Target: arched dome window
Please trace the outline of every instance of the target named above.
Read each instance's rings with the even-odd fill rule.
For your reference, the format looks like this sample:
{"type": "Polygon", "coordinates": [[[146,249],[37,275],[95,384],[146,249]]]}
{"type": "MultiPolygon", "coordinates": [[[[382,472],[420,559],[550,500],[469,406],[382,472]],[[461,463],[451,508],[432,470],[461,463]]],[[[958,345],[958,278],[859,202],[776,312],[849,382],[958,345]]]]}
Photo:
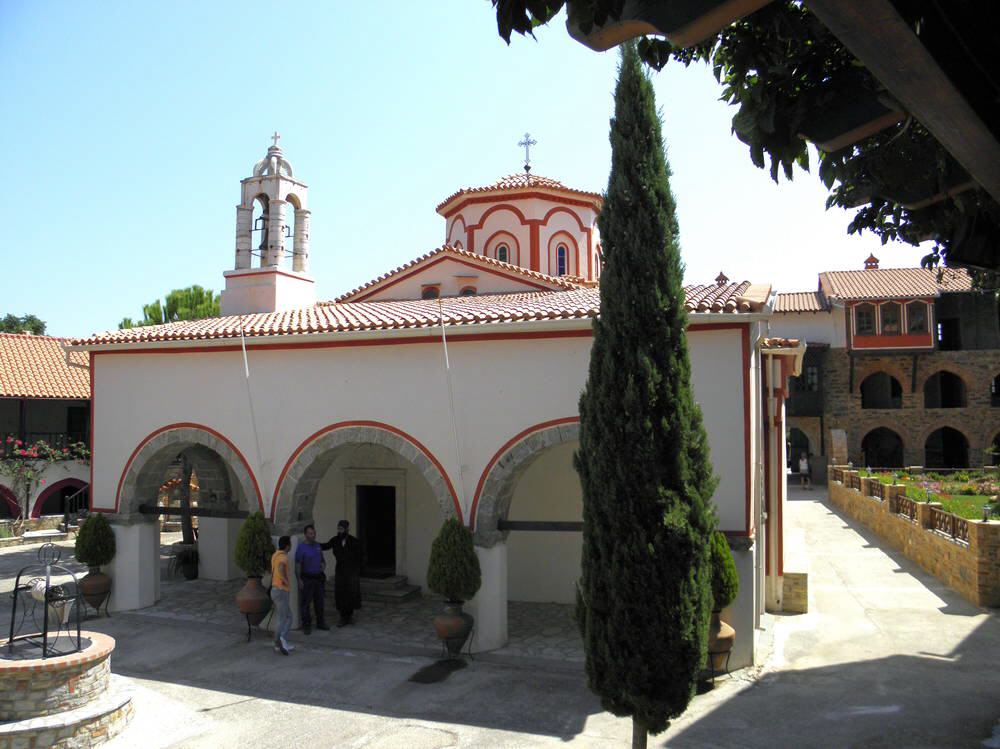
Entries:
{"type": "Polygon", "coordinates": [[[557,275],[562,276],[567,274],[567,261],[568,253],[566,245],[560,244],[557,248],[557,275]]]}
{"type": "Polygon", "coordinates": [[[436,286],[428,286],[424,287],[421,291],[421,298],[425,300],[429,300],[438,299],[440,295],[440,291],[439,287],[435,285],[436,286]]]}
{"type": "Polygon", "coordinates": [[[465,297],[474,296],[478,293],[476,287],[472,286],[465,286],[460,290],[459,295],[465,297]]]}
{"type": "Polygon", "coordinates": [[[509,248],[507,244],[499,244],[496,249],[496,259],[501,262],[510,263],[510,253],[509,248]]]}

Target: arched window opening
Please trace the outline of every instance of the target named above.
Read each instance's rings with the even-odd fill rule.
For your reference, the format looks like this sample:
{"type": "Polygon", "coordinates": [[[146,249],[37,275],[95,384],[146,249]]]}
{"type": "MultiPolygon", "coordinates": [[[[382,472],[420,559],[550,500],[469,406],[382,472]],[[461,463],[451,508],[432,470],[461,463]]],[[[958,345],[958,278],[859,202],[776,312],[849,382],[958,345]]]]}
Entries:
{"type": "Polygon", "coordinates": [[[902,407],[902,386],[898,380],[884,372],[877,372],[870,375],[863,380],[860,387],[862,409],[898,409],[902,407]]]}
{"type": "Polygon", "coordinates": [[[944,427],[933,432],[927,439],[925,445],[925,468],[965,468],[969,467],[968,452],[968,441],[962,433],[952,427],[944,427]]]}
{"type": "Polygon", "coordinates": [[[1000,374],[992,379],[991,388],[991,407],[1000,407],[1000,374]]]}
{"type": "Polygon", "coordinates": [[[990,458],[989,463],[995,466],[1000,465],[1000,432],[993,439],[990,450],[990,458]]]}
{"type": "Polygon", "coordinates": [[[879,468],[899,468],[903,467],[904,458],[903,453],[903,442],[899,435],[891,429],[880,427],[871,431],[862,439],[861,446],[863,457],[863,464],[868,467],[879,468]]]}
{"type": "Polygon", "coordinates": [[[857,335],[874,335],[876,331],[875,320],[875,306],[871,304],[859,304],[854,308],[855,314],[855,330],[857,335]]]}
{"type": "Polygon", "coordinates": [[[264,267],[267,245],[269,200],[266,195],[262,194],[256,197],[253,202],[251,229],[251,267],[264,267]]]}
{"type": "Polygon", "coordinates": [[[906,305],[907,323],[907,332],[910,334],[926,334],[928,331],[928,322],[927,303],[914,301],[916,302],[911,302],[906,305]]]}
{"type": "Polygon", "coordinates": [[[793,473],[798,473],[799,461],[803,454],[810,456],[810,445],[808,437],[799,429],[795,427],[791,427],[788,431],[786,449],[787,454],[786,457],[787,465],[793,473]]]}
{"type": "Polygon", "coordinates": [[[472,286],[465,286],[460,290],[459,295],[465,297],[475,296],[477,293],[476,287],[472,286]]]}
{"type": "Polygon", "coordinates": [[[880,306],[881,320],[881,333],[884,335],[899,335],[901,332],[901,315],[902,309],[900,304],[896,303],[887,303],[880,306]]]}
{"type": "Polygon", "coordinates": [[[568,253],[566,245],[560,244],[557,248],[557,275],[562,276],[567,274],[567,259],[568,253]]]}
{"type": "Polygon", "coordinates": [[[428,300],[438,299],[440,295],[440,290],[438,286],[434,285],[435,286],[426,286],[421,289],[421,299],[428,300]]]}
{"type": "Polygon", "coordinates": [[[496,249],[496,259],[501,262],[510,263],[510,253],[509,248],[507,244],[499,244],[496,249]]]}
{"type": "Polygon", "coordinates": [[[966,395],[964,383],[958,375],[947,371],[940,371],[928,378],[924,386],[924,408],[961,408],[966,406],[966,395]]]}

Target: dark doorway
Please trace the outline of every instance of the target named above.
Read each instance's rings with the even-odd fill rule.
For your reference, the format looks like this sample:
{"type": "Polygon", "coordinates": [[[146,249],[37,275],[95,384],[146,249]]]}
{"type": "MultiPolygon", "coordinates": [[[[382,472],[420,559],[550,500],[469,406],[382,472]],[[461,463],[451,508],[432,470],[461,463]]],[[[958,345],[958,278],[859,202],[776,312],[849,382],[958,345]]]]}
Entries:
{"type": "Polygon", "coordinates": [[[966,406],[966,396],[964,382],[959,376],[947,371],[940,371],[928,378],[924,386],[924,408],[961,408],[966,406]]]}
{"type": "Polygon", "coordinates": [[[802,431],[792,426],[788,431],[786,460],[787,466],[794,473],[798,473],[799,469],[799,461],[803,454],[811,455],[808,437],[802,431]]]}
{"type": "Polygon", "coordinates": [[[362,570],[362,576],[380,578],[389,577],[395,574],[396,568],[395,487],[387,486],[359,485],[356,490],[357,502],[358,536],[365,550],[365,564],[362,570]]]}
{"type": "Polygon", "coordinates": [[[877,372],[865,378],[860,386],[862,409],[899,409],[902,405],[902,388],[898,380],[884,372],[877,372]]]}
{"type": "Polygon", "coordinates": [[[869,467],[884,468],[902,468],[904,459],[902,440],[897,433],[887,428],[881,427],[873,430],[864,437],[861,444],[865,465],[869,467]]]}
{"type": "Polygon", "coordinates": [[[968,442],[962,433],[950,427],[944,427],[932,433],[928,438],[925,444],[925,467],[930,468],[965,468],[969,467],[968,450],[968,442]]]}

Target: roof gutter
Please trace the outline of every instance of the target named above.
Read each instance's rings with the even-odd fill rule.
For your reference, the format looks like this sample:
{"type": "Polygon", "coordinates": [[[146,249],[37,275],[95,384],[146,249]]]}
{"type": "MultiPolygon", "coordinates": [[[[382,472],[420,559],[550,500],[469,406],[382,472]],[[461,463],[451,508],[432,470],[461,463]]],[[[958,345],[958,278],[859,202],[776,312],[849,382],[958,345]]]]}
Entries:
{"type": "MultiPolygon", "coordinates": [[[[258,336],[247,336],[247,347],[257,349],[294,343],[348,342],[391,339],[402,343],[411,338],[437,337],[438,324],[411,328],[396,328],[350,331],[335,331],[319,333],[285,334],[258,336]]],[[[456,342],[466,336],[495,333],[502,334],[513,334],[525,332],[552,332],[585,330],[591,328],[593,317],[583,317],[455,325],[445,325],[449,337],[456,342]]],[[[157,340],[86,344],[62,344],[67,356],[69,352],[119,352],[135,350],[182,350],[190,348],[222,348],[239,346],[239,336],[229,336],[224,338],[189,339],[162,341],[157,340]]],[[[770,311],[756,313],[689,313],[689,324],[705,325],[759,322],[770,318],[770,311]]]]}

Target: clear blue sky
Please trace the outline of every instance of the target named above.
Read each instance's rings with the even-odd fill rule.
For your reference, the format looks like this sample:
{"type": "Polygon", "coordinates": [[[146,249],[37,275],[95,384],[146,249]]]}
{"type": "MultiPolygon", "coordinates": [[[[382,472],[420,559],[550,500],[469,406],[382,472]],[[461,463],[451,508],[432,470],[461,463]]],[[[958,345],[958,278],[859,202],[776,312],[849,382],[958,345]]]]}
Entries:
{"type": "MultiPolygon", "coordinates": [[[[1,0],[0,5],[0,89],[5,100],[0,125],[6,176],[0,183],[6,225],[0,286],[0,313],[33,313],[47,321],[52,335],[79,335],[115,327],[123,316],[141,317],[141,306],[172,289],[196,283],[217,290],[234,260],[234,229],[240,182],[264,153],[275,128],[298,177],[310,184],[312,265],[321,298],[330,298],[441,244],[445,226],[433,206],[460,186],[483,185],[520,169],[522,151],[515,144],[527,129],[539,143],[533,150],[534,172],[582,189],[604,190],[609,164],[608,130],[617,55],[593,53],[567,37],[561,16],[534,41],[517,37],[508,48],[498,36],[489,0],[388,1],[383,3],[133,2],[70,3],[39,0],[1,0]]],[[[824,210],[825,191],[813,174],[776,186],[750,163],[745,147],[730,134],[731,109],[718,100],[720,89],[707,68],[671,66],[653,77],[673,170],[688,282],[713,279],[721,269],[731,278],[767,282],[782,290],[814,289],[818,270],[859,267],[871,249],[888,265],[916,264],[923,252],[903,245],[880,247],[876,238],[847,238],[848,214],[824,210]]]]}

